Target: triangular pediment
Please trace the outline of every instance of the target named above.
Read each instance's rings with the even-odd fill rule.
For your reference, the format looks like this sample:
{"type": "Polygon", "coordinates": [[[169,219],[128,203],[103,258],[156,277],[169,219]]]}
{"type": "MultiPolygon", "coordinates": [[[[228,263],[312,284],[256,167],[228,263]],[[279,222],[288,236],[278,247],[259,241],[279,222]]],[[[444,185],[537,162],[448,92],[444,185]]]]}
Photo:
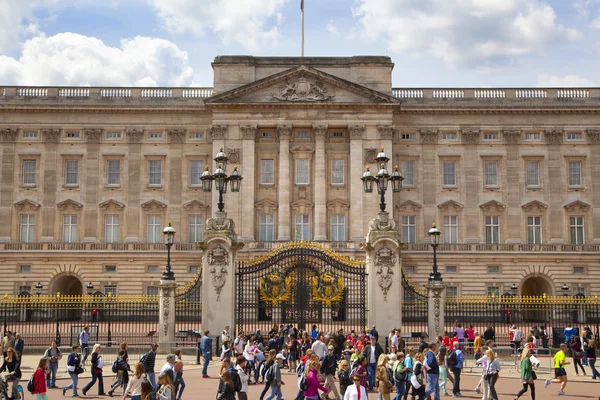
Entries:
{"type": "Polygon", "coordinates": [[[565,209],[569,212],[586,212],[590,210],[591,205],[579,200],[576,200],[564,206],[565,209]]]}
{"type": "Polygon", "coordinates": [[[126,205],[122,203],[113,199],[110,199],[106,201],[99,204],[99,207],[103,210],[108,210],[109,208],[113,208],[117,210],[123,210],[125,206],[126,205]]]}
{"type": "Polygon", "coordinates": [[[183,204],[183,208],[189,211],[193,210],[204,211],[208,208],[208,205],[198,200],[195,199],[183,204]]]}
{"type": "Polygon", "coordinates": [[[152,209],[152,208],[157,209],[164,209],[168,206],[167,205],[155,199],[146,202],[142,204],[141,203],[141,208],[145,210],[152,209]]]}
{"type": "Polygon", "coordinates": [[[272,214],[278,207],[278,203],[272,200],[267,198],[259,201],[255,203],[255,207],[258,211],[258,212],[263,214],[264,215],[272,214]]]}
{"type": "Polygon", "coordinates": [[[83,205],[71,199],[68,199],[56,204],[59,210],[68,210],[66,209],[80,210],[83,206],[83,205]]]}
{"type": "Polygon", "coordinates": [[[548,207],[548,205],[539,201],[535,200],[522,205],[523,210],[527,212],[538,212],[545,211],[548,207]]]}
{"type": "Polygon", "coordinates": [[[411,200],[407,200],[396,207],[398,211],[402,212],[409,211],[415,212],[419,211],[422,207],[422,205],[415,202],[411,200]]]}
{"type": "Polygon", "coordinates": [[[299,214],[303,214],[308,212],[313,209],[314,205],[314,203],[306,199],[298,199],[290,204],[291,207],[294,212],[299,214]]]}
{"type": "Polygon", "coordinates": [[[438,208],[443,212],[450,211],[461,211],[464,207],[464,205],[457,202],[453,200],[449,200],[439,205],[438,204],[438,208]]]}
{"type": "Polygon", "coordinates": [[[480,208],[485,212],[495,211],[498,212],[504,211],[506,207],[506,205],[495,200],[492,200],[480,205],[480,208]]]}
{"type": "Polygon", "coordinates": [[[25,199],[18,202],[14,203],[15,208],[18,210],[30,209],[31,210],[37,210],[37,209],[42,206],[40,204],[29,199],[25,199]]]}
{"type": "Polygon", "coordinates": [[[256,81],[211,97],[204,101],[207,106],[223,104],[255,103],[298,104],[337,104],[360,103],[375,103],[392,105],[399,105],[400,101],[392,96],[343,79],[311,67],[302,65],[278,73],[256,81]]]}
{"type": "Polygon", "coordinates": [[[326,204],[328,210],[336,214],[340,214],[348,210],[350,206],[351,205],[347,202],[341,199],[334,199],[326,204]]]}

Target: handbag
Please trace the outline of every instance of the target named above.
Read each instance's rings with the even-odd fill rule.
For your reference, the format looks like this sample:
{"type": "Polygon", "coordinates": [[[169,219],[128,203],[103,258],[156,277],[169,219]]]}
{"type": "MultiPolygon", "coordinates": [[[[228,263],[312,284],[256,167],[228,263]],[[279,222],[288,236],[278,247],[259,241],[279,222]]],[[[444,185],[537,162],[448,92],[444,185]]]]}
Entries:
{"type": "Polygon", "coordinates": [[[84,372],[84,368],[80,365],[77,365],[74,370],[73,372],[77,375],[78,375],[84,372]]]}
{"type": "Polygon", "coordinates": [[[580,358],[584,355],[582,354],[584,353],[576,351],[574,352],[573,353],[573,357],[576,358],[580,358]]]}
{"type": "Polygon", "coordinates": [[[536,372],[532,370],[532,372],[531,379],[533,380],[537,380],[537,376],[536,372]]]}

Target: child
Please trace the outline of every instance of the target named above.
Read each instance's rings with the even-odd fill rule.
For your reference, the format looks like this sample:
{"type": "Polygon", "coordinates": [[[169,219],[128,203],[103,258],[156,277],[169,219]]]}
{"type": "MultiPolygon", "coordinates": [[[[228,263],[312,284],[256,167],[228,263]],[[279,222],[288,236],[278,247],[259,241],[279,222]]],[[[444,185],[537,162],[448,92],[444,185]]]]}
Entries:
{"type": "Polygon", "coordinates": [[[117,381],[112,384],[111,388],[108,392],[109,396],[113,397],[112,396],[116,388],[123,386],[124,380],[124,371],[127,370],[127,364],[124,358],[126,353],[125,350],[120,350],[118,354],[118,358],[115,363],[117,364],[113,368],[113,372],[115,372],[114,369],[116,366],[116,373],[117,381]]]}
{"type": "Polygon", "coordinates": [[[354,353],[351,355],[350,360],[350,364],[351,370],[355,370],[354,369],[359,358],[361,354],[358,347],[356,347],[354,349],[354,353]]]}
{"type": "Polygon", "coordinates": [[[286,368],[287,368],[288,363],[287,362],[289,353],[288,350],[288,344],[284,345],[282,350],[281,353],[283,356],[284,357],[283,362],[283,367],[286,368]]]}

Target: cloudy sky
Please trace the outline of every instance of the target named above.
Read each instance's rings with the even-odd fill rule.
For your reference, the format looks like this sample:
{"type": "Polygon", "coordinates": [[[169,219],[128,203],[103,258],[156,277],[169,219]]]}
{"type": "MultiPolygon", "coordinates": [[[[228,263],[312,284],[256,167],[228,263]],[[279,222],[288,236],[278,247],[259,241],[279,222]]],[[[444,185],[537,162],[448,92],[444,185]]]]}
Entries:
{"type": "MultiPolygon", "coordinates": [[[[211,61],[218,55],[297,56],[300,52],[300,0],[0,0],[0,85],[59,85],[212,86],[211,61]]],[[[395,87],[459,87],[600,86],[600,0],[305,0],[306,36],[306,56],[389,55],[395,63],[393,81],[395,87]]]]}

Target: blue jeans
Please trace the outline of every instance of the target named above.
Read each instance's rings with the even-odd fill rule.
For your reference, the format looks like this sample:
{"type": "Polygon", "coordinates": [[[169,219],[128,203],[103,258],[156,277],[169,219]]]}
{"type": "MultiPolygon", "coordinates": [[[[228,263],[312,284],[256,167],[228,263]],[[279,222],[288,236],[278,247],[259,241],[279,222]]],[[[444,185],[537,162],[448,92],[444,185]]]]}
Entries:
{"type": "Polygon", "coordinates": [[[397,394],[396,395],[394,398],[394,400],[402,400],[402,399],[404,396],[405,390],[405,386],[406,382],[402,381],[403,382],[397,382],[395,383],[396,391],[397,394]]]}
{"type": "Polygon", "coordinates": [[[592,372],[592,379],[595,379],[596,377],[600,377],[600,373],[598,371],[595,366],[596,362],[596,359],[588,359],[588,363],[592,372]]]}
{"type": "Polygon", "coordinates": [[[141,400],[141,395],[132,395],[131,398],[131,400],[141,400]]]}
{"type": "Polygon", "coordinates": [[[280,387],[276,384],[272,384],[271,387],[271,391],[269,395],[264,399],[267,400],[272,400],[270,399],[281,400],[282,398],[282,392],[280,387]]]}
{"type": "Polygon", "coordinates": [[[378,364],[374,363],[373,364],[369,363],[368,365],[367,363],[367,378],[368,384],[370,388],[374,388],[375,386],[375,374],[377,366],[377,365],[378,364]]]}
{"type": "Polygon", "coordinates": [[[203,376],[207,376],[207,371],[210,359],[211,359],[211,354],[209,353],[203,353],[203,363],[202,374],[203,376]]]}
{"type": "Polygon", "coordinates": [[[58,362],[50,362],[49,365],[49,373],[47,376],[47,381],[46,385],[47,387],[51,387],[56,385],[56,376],[58,368],[58,362]]]}
{"type": "Polygon", "coordinates": [[[176,399],[181,399],[183,393],[186,386],[183,378],[182,375],[179,379],[179,389],[176,399]]]}
{"type": "Polygon", "coordinates": [[[77,396],[78,395],[77,391],[78,379],[78,375],[73,372],[68,372],[69,376],[71,377],[72,381],[69,385],[63,387],[62,389],[64,390],[73,389],[73,396],[77,396]]]}
{"type": "Polygon", "coordinates": [[[146,375],[149,381],[152,385],[155,389],[156,387],[156,383],[155,372],[147,372],[146,375]]]}
{"type": "Polygon", "coordinates": [[[99,395],[104,394],[103,378],[102,373],[96,373],[95,368],[91,367],[91,374],[92,380],[82,389],[84,393],[88,392],[93,386],[96,382],[97,380],[98,382],[98,393],[99,395]]]}
{"type": "Polygon", "coordinates": [[[434,396],[434,400],[440,400],[439,376],[440,375],[427,373],[428,388],[427,389],[425,393],[425,395],[426,399],[429,395],[433,394],[434,396]]]}

